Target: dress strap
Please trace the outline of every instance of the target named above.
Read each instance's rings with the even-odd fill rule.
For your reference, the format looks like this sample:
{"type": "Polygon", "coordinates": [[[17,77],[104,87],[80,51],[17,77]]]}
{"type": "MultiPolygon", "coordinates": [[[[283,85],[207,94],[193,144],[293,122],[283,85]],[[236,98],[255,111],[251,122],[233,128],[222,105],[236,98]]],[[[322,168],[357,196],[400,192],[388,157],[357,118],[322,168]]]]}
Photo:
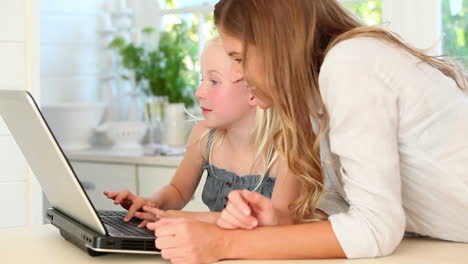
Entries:
{"type": "Polygon", "coordinates": [[[206,147],[206,159],[207,163],[211,163],[209,161],[209,158],[210,154],[214,139],[214,137],[216,130],[212,128],[209,129],[206,147]]]}

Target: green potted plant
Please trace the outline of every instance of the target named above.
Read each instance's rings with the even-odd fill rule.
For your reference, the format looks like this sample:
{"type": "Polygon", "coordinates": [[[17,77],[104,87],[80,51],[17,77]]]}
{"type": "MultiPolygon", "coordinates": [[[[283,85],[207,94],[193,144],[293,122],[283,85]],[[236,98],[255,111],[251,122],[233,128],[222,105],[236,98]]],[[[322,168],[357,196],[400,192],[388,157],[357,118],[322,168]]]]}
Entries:
{"type": "MultiPolygon", "coordinates": [[[[194,102],[194,98],[193,93],[196,86],[196,81],[194,69],[189,65],[194,65],[196,59],[197,49],[197,45],[189,37],[189,29],[184,22],[174,25],[167,31],[161,31],[158,49],[151,50],[143,45],[137,45],[131,42],[126,42],[124,38],[120,37],[115,38],[108,46],[117,50],[122,59],[123,66],[135,74],[135,81],[145,95],[162,96],[168,96],[169,103],[183,103],[187,106],[192,106],[194,102]],[[142,85],[146,81],[148,85],[142,85]]],[[[142,30],[143,34],[150,35],[155,33],[155,29],[151,27],[147,27],[142,30]]],[[[120,76],[125,79],[130,79],[130,76],[120,76]]]]}
{"type": "MultiPolygon", "coordinates": [[[[165,135],[170,136],[164,142],[173,145],[183,145],[186,137],[179,134],[183,127],[184,107],[191,107],[194,103],[194,92],[197,84],[195,71],[193,67],[196,59],[197,49],[197,45],[189,38],[191,29],[184,23],[174,25],[166,31],[160,32],[158,47],[155,49],[151,49],[144,45],[138,45],[130,42],[126,42],[124,38],[120,37],[115,38],[109,45],[112,48],[116,49],[122,60],[122,65],[132,73],[132,76],[123,75],[122,78],[127,79],[134,78],[135,83],[139,90],[145,94],[148,99],[145,104],[145,114],[150,121],[161,121],[164,115],[168,116],[167,121],[164,125],[166,131],[165,135]],[[164,100],[169,101],[169,105],[165,106],[164,100]],[[172,139],[171,137],[177,137],[177,139],[172,139]]],[[[149,36],[155,33],[155,28],[148,27],[143,29],[142,34],[149,36]]]]}

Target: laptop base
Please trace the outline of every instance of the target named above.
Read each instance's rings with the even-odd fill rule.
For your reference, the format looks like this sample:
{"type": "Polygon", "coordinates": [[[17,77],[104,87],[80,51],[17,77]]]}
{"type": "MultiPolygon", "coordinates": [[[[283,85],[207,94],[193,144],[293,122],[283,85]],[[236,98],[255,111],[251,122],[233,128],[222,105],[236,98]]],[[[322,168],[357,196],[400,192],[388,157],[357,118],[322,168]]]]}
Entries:
{"type": "Polygon", "coordinates": [[[99,256],[108,253],[121,253],[144,254],[160,254],[159,250],[155,248],[155,238],[133,237],[119,237],[105,236],[97,233],[62,213],[54,208],[49,208],[46,215],[49,222],[59,229],[60,233],[64,239],[72,243],[89,254],[91,256],[99,256]]]}
{"type": "Polygon", "coordinates": [[[84,251],[89,255],[93,257],[99,256],[107,254],[108,253],[103,252],[99,252],[95,251],[90,248],[86,247],[86,245],[77,239],[72,235],[64,230],[59,228],[60,233],[63,238],[71,243],[75,245],[79,248],[84,251]]]}

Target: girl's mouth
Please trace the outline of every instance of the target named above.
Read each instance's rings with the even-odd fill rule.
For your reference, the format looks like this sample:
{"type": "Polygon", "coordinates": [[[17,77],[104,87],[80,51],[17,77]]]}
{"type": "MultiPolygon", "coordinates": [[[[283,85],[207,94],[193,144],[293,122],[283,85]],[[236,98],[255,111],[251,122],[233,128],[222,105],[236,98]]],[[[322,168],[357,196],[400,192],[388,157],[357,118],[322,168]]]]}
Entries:
{"type": "Polygon", "coordinates": [[[201,107],[201,109],[203,113],[204,114],[205,114],[212,111],[212,110],[207,108],[201,107]]]}

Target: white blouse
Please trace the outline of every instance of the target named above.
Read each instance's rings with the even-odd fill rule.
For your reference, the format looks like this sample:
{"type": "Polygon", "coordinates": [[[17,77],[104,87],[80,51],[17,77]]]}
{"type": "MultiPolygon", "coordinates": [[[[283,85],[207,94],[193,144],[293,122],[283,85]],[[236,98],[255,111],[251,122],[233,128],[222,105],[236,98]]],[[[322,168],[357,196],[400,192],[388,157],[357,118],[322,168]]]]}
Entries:
{"type": "Polygon", "coordinates": [[[454,82],[436,69],[422,62],[402,49],[382,40],[371,38],[355,38],[338,43],[327,55],[321,68],[319,83],[322,96],[330,115],[330,136],[323,141],[321,151],[326,177],[327,190],[318,207],[328,213],[334,231],[348,258],[376,257],[391,254],[399,244],[405,231],[452,241],[468,242],[468,95],[458,88],[454,82]]]}

